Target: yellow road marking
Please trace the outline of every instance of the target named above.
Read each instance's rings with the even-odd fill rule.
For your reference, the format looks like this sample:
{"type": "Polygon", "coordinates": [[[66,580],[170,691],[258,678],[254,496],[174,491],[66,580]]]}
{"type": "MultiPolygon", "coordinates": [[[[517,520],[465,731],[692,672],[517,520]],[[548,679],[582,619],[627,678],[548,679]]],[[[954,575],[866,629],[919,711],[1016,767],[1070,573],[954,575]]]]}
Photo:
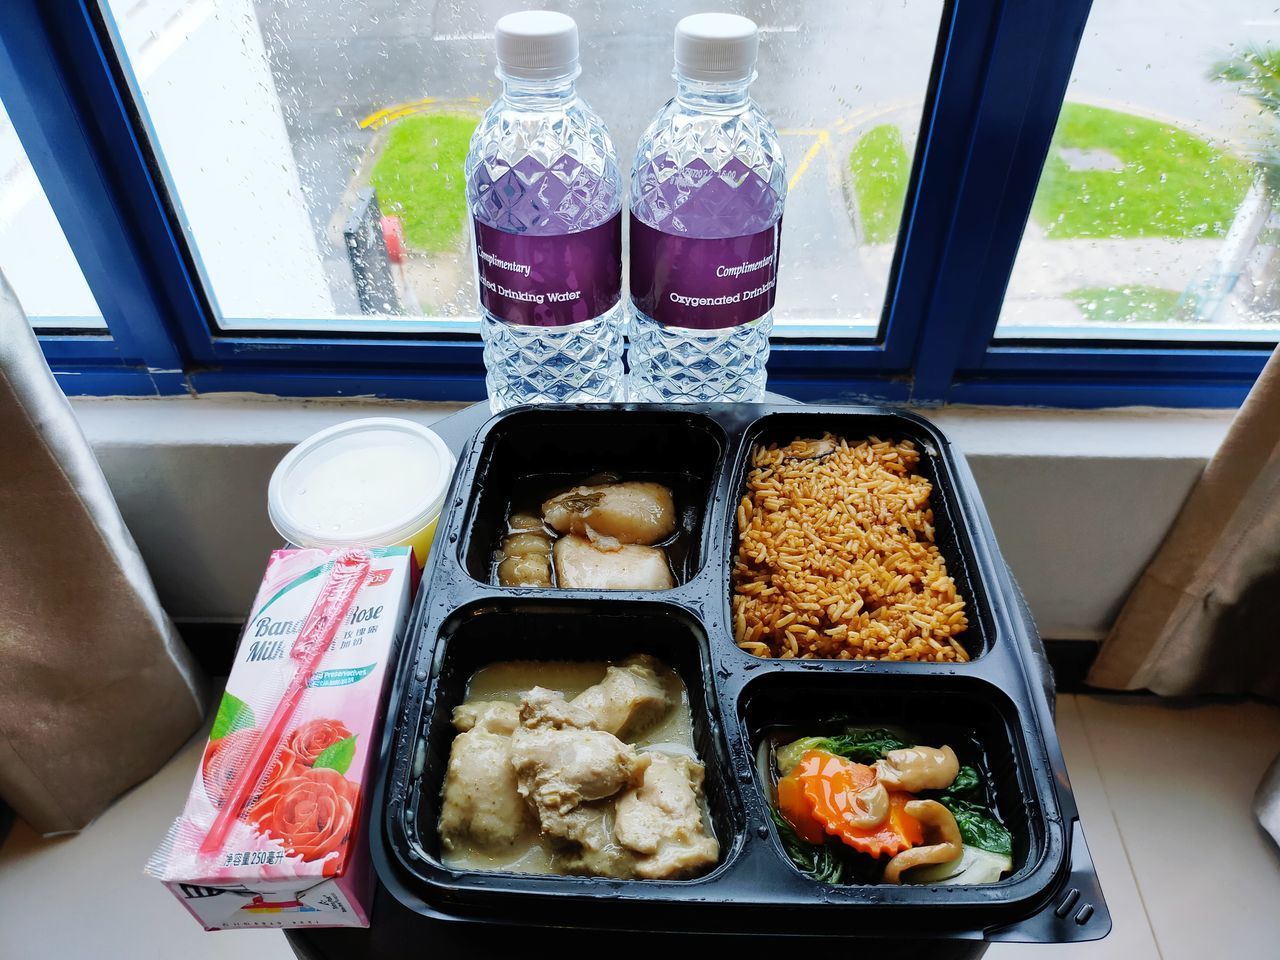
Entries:
{"type": "Polygon", "coordinates": [[[428,97],[420,100],[389,106],[379,110],[360,120],[358,124],[361,129],[378,128],[404,116],[424,110],[436,103],[436,98],[428,97]]]}
{"type": "Polygon", "coordinates": [[[830,134],[826,129],[816,131],[815,139],[793,174],[788,185],[788,192],[793,191],[815,157],[830,141],[830,134]]]}
{"type": "Polygon", "coordinates": [[[446,107],[450,105],[469,104],[481,104],[481,97],[472,95],[461,99],[447,100],[431,97],[385,107],[359,120],[357,125],[362,129],[378,129],[401,118],[425,111],[436,106],[446,107]]]}

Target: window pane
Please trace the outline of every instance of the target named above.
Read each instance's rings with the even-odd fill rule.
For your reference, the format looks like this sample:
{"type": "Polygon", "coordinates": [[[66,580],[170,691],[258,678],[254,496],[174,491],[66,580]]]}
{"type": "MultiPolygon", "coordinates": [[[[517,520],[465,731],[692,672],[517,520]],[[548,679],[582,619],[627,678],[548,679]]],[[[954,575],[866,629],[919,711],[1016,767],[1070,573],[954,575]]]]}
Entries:
{"type": "MultiPolygon", "coordinates": [[[[494,74],[491,27],[499,16],[526,4],[372,0],[103,0],[137,84],[158,150],[224,329],[466,330],[476,308],[467,236],[461,168],[472,126],[500,88],[494,74]],[[379,213],[398,218],[405,255],[392,261],[384,238],[397,226],[380,222],[379,213]],[[367,204],[371,186],[379,207],[367,204]]],[[[791,180],[777,312],[779,330],[801,335],[871,336],[877,330],[941,14],[942,1],[841,3],[725,2],[722,7],[751,16],[762,28],[759,78],[752,91],[782,132],[791,180]]],[[[671,73],[673,24],[690,9],[679,1],[600,0],[554,5],[576,17],[583,40],[581,91],[610,126],[625,169],[645,125],[674,91],[671,73]]]]}
{"type": "Polygon", "coordinates": [[[1280,193],[1280,15],[1249,0],[1164,4],[1156,17],[1146,4],[1099,0],[1094,4],[996,332],[998,337],[1124,338],[1185,340],[1276,339],[1280,334],[1280,221],[1275,210],[1280,193]]]}
{"type": "Polygon", "coordinates": [[[17,295],[34,329],[45,332],[73,330],[103,333],[106,329],[101,313],[5,110],[0,102],[0,268],[17,295]]]}

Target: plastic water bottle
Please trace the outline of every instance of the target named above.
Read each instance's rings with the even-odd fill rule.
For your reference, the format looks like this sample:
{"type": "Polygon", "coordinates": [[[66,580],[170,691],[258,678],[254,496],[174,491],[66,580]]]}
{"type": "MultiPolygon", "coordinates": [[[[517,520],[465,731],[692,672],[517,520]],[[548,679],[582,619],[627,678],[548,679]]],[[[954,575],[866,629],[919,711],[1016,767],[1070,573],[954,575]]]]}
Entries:
{"type": "Polygon", "coordinates": [[[763,397],[775,294],[783,208],[787,183],[784,159],[776,130],[751,99],[747,90],[754,79],[758,40],[756,24],[743,16],[700,13],[680,20],[675,30],[676,97],[661,109],[640,140],[631,176],[630,284],[634,315],[631,331],[631,395],[636,400],[669,402],[754,401],[763,397]]]}
{"type": "Polygon", "coordinates": [[[503,16],[496,25],[497,71],[504,93],[485,113],[472,138],[465,167],[468,201],[472,219],[488,393],[494,412],[520,403],[612,401],[626,398],[622,358],[626,311],[621,301],[621,181],[615,149],[604,123],[576,93],[574,80],[580,74],[576,22],[562,13],[527,11],[503,16]]]}

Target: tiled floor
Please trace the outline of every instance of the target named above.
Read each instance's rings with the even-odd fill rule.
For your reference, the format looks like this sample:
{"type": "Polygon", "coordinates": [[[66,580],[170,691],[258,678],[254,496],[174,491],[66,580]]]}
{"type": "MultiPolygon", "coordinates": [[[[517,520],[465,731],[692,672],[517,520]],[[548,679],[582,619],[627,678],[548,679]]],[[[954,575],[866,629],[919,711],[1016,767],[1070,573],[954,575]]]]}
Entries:
{"type": "MultiPolygon", "coordinates": [[[[1113,934],[1101,943],[1045,947],[998,944],[986,955],[994,960],[1189,960],[1280,957],[1280,856],[1254,823],[1249,811],[1253,792],[1266,767],[1280,751],[1280,707],[1249,703],[1166,704],[1144,697],[1063,696],[1059,705],[1059,730],[1091,847],[1114,919],[1113,934]]],[[[141,864],[178,808],[196,765],[200,745],[191,744],[155,778],[136,789],[78,837],[44,841],[19,822],[0,853],[0,957],[112,960],[230,958],[237,960],[288,960],[293,956],[278,933],[253,930],[204,935],[170,895],[140,873],[141,864]]]]}

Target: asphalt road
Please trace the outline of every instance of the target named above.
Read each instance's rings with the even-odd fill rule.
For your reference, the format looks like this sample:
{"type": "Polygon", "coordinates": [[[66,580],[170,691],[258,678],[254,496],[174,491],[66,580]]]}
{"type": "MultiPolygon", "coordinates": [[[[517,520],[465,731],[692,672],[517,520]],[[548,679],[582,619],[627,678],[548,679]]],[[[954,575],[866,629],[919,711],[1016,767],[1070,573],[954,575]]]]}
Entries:
{"type": "MultiPolygon", "coordinates": [[[[860,250],[845,209],[839,175],[858,126],[877,116],[912,119],[924,95],[942,7],[940,0],[872,0],[858,3],[778,0],[719,4],[753,18],[763,27],[758,79],[752,93],[783,133],[790,172],[809,159],[788,200],[780,295],[790,314],[806,317],[875,318],[882,297],[887,255],[860,250]]],[[[494,20],[519,5],[509,2],[411,2],[399,0],[257,0],[258,15],[317,232],[322,237],[372,136],[357,123],[379,109],[428,97],[451,101],[479,97],[481,106],[498,94],[490,33],[494,20]]],[[[1249,0],[1169,0],[1155,8],[1141,0],[1099,0],[1086,33],[1069,97],[1131,104],[1211,132],[1237,134],[1248,118],[1238,97],[1204,76],[1209,63],[1246,41],[1280,44],[1280,16],[1249,0]]],[[[708,7],[704,2],[548,2],[577,18],[583,42],[580,90],[610,125],[624,169],[649,118],[674,91],[670,76],[672,27],[681,16],[708,7]]],[[[349,286],[340,251],[331,251],[335,289],[349,286]]]]}
{"type": "MultiPolygon", "coordinates": [[[[358,158],[366,138],[354,126],[360,118],[389,105],[425,97],[493,99],[500,87],[493,74],[491,23],[514,6],[511,2],[447,3],[406,3],[399,0],[258,0],[258,14],[288,121],[310,164],[306,172],[323,182],[341,181],[358,158]]],[[[860,107],[924,94],[941,3],[873,4],[881,14],[863,15],[863,4],[785,3],[728,4],[757,20],[764,29],[758,80],[752,92],[780,129],[821,127],[860,107]],[[865,62],[850,78],[849,48],[830,39],[837,32],[850,36],[855,50],[865,40],[865,62]],[[896,38],[893,51],[872,39],[887,32],[896,38]]],[[[606,2],[549,4],[572,13],[579,22],[583,44],[580,90],[609,124],[621,156],[629,159],[648,119],[671,94],[671,32],[678,18],[705,4],[668,2],[626,4],[622,21],[608,20],[605,11],[622,5],[606,2]]]]}

